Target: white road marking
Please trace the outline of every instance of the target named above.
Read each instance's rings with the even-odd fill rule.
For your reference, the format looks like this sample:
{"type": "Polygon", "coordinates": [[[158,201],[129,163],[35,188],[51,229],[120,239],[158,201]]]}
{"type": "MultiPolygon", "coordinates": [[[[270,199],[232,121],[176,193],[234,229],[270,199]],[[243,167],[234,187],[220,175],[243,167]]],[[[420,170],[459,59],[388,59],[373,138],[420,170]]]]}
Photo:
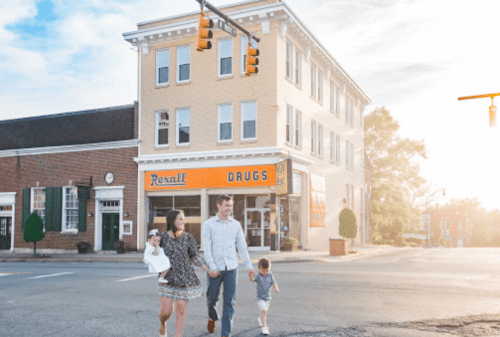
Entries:
{"type": "Polygon", "coordinates": [[[37,276],[29,278],[27,279],[37,279],[42,278],[53,277],[63,275],[71,274],[75,274],[75,272],[65,272],[61,273],[57,273],[55,274],[45,275],[37,276]]]}
{"type": "Polygon", "coordinates": [[[0,277],[2,276],[6,276],[14,274],[12,273],[0,273],[0,277]]]}
{"type": "Polygon", "coordinates": [[[135,280],[145,278],[156,276],[157,277],[159,276],[156,274],[146,274],[148,275],[144,275],[131,278],[123,279],[115,281],[118,282],[123,282],[135,280]]]}
{"type": "Polygon", "coordinates": [[[432,252],[432,250],[427,250],[422,252],[421,252],[414,255],[413,254],[414,258],[416,256],[418,256],[432,252]]]}
{"type": "Polygon", "coordinates": [[[28,274],[32,274],[28,272],[7,272],[5,273],[0,273],[0,277],[2,276],[17,275],[28,274]]]}

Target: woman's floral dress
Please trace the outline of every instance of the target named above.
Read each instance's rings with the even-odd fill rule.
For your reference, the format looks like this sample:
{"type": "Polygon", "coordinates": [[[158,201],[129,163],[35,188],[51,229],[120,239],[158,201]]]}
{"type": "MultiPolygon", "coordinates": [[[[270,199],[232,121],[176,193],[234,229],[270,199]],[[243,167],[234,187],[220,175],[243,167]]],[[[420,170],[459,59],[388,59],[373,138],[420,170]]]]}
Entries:
{"type": "Polygon", "coordinates": [[[195,273],[193,265],[202,266],[205,262],[198,250],[197,242],[191,234],[184,232],[176,239],[169,236],[167,232],[163,232],[161,235],[160,247],[164,249],[165,255],[170,259],[171,267],[166,276],[168,284],[158,284],[158,292],[160,296],[169,297],[182,300],[191,300],[202,296],[203,292],[203,288],[195,273]]]}

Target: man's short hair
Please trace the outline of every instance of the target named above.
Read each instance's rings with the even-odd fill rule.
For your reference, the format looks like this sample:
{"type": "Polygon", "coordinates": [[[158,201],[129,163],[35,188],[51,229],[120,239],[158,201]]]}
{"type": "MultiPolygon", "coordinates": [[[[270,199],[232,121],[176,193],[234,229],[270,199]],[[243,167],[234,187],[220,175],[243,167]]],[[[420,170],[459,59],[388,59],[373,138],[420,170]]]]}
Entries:
{"type": "Polygon", "coordinates": [[[233,200],[233,197],[226,194],[222,194],[224,195],[219,195],[217,199],[217,203],[218,205],[222,205],[224,201],[229,201],[233,200]]]}
{"type": "Polygon", "coordinates": [[[258,268],[265,269],[263,270],[269,269],[271,264],[269,259],[265,258],[261,258],[258,262],[258,268]]]}

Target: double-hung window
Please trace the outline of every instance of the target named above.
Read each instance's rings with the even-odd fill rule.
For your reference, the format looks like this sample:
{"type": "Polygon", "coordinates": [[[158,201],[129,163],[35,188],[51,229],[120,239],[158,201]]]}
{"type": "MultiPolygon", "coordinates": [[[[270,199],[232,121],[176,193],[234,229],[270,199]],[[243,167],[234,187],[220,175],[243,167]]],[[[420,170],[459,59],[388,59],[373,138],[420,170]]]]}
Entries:
{"type": "Polygon", "coordinates": [[[233,109],[232,104],[218,104],[218,142],[229,142],[233,140],[232,134],[233,114],[233,109]]]}
{"type": "Polygon", "coordinates": [[[40,218],[43,220],[44,228],[45,231],[45,224],[46,202],[46,189],[41,187],[31,188],[31,208],[30,215],[34,212],[36,212],[40,218]]]}
{"type": "Polygon", "coordinates": [[[355,206],[354,199],[355,195],[354,194],[354,185],[351,185],[351,207],[354,211],[355,206]]]}
{"type": "Polygon", "coordinates": [[[301,86],[301,55],[300,51],[296,50],[295,55],[295,83],[297,86],[301,86]]]}
{"type": "Polygon", "coordinates": [[[337,133],[336,138],[336,164],[339,165],[340,165],[340,137],[337,133]]]}
{"type": "Polygon", "coordinates": [[[330,112],[334,113],[335,109],[335,103],[334,96],[335,92],[334,91],[335,87],[333,82],[330,81],[330,112]]]}
{"type": "Polygon", "coordinates": [[[312,120],[311,123],[311,153],[315,155],[316,153],[316,145],[317,147],[316,138],[316,121],[312,120]]]}
{"type": "Polygon", "coordinates": [[[323,74],[322,72],[318,70],[318,101],[321,103],[323,103],[323,74]]]}
{"type": "Polygon", "coordinates": [[[316,96],[316,68],[314,64],[311,64],[311,95],[314,99],[316,96]]]}
{"type": "Polygon", "coordinates": [[[354,127],[354,112],[353,114],[354,101],[352,100],[350,100],[350,126],[353,127],[354,127]]]}
{"type": "Polygon", "coordinates": [[[220,77],[229,76],[233,74],[232,66],[233,60],[233,39],[231,38],[218,39],[218,76],[220,77]]]}
{"type": "Polygon", "coordinates": [[[168,85],[169,81],[169,49],[163,49],[161,50],[156,50],[156,86],[161,86],[168,85]]]}
{"type": "Polygon", "coordinates": [[[301,147],[301,112],[297,110],[296,111],[295,130],[295,146],[299,148],[301,147]]]}
{"type": "Polygon", "coordinates": [[[190,109],[188,108],[176,109],[176,130],[177,136],[176,141],[176,145],[190,145],[190,109]]]}
{"type": "Polygon", "coordinates": [[[241,140],[257,140],[257,102],[252,101],[250,102],[241,102],[241,140]]]}
{"type": "Polygon", "coordinates": [[[286,129],[286,142],[290,144],[293,144],[293,108],[289,106],[287,106],[287,110],[286,129]]]}
{"type": "Polygon", "coordinates": [[[322,124],[318,124],[318,156],[321,157],[323,156],[323,126],[322,124]]]}
{"type": "Polygon", "coordinates": [[[350,166],[351,170],[354,170],[354,144],[352,143],[350,144],[351,148],[351,152],[350,161],[351,161],[350,166]]]}
{"type": "Polygon", "coordinates": [[[335,108],[336,116],[339,117],[340,117],[340,89],[338,85],[335,85],[335,92],[336,100],[335,98],[336,104],[335,108]]]}
{"type": "Polygon", "coordinates": [[[349,168],[350,163],[349,156],[350,150],[349,141],[346,140],[346,168],[349,168]]]}
{"type": "Polygon", "coordinates": [[[330,161],[334,163],[335,161],[335,135],[332,131],[332,133],[330,133],[330,161]]]}
{"type": "Polygon", "coordinates": [[[349,104],[350,100],[348,96],[346,94],[345,99],[345,123],[348,124],[349,124],[349,104]]]}
{"type": "Polygon", "coordinates": [[[292,56],[292,45],[288,40],[286,43],[286,77],[291,80],[292,80],[292,71],[293,67],[292,56]]]}
{"type": "Polygon", "coordinates": [[[189,45],[177,46],[177,83],[189,82],[191,78],[190,77],[190,54],[191,46],[189,45]]]}
{"type": "Polygon", "coordinates": [[[156,120],[155,141],[156,147],[164,147],[168,146],[169,126],[169,112],[167,111],[160,111],[156,112],[156,120]]]}
{"type": "MultiPolygon", "coordinates": [[[[246,56],[248,44],[248,36],[246,35],[242,35],[241,40],[241,74],[244,74],[246,69],[245,70],[246,64],[246,56]]],[[[257,48],[257,42],[252,38],[251,43],[252,41],[251,48],[257,48]]]]}
{"type": "Polygon", "coordinates": [[[62,220],[63,218],[62,227],[62,231],[76,231],[78,228],[78,206],[79,208],[78,199],[78,188],[73,186],[69,186],[67,187],[63,187],[63,213],[62,220]]]}

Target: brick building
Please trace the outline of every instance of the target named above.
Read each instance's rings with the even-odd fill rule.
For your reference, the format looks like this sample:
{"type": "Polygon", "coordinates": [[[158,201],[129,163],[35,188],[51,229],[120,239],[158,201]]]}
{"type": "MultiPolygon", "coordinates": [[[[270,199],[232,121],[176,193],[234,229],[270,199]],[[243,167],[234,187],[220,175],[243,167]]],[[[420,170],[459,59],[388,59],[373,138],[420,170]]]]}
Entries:
{"type": "Polygon", "coordinates": [[[431,235],[430,242],[431,246],[439,246],[439,240],[442,236],[444,240],[449,242],[453,248],[462,247],[467,245],[466,239],[468,224],[466,212],[463,207],[455,207],[445,206],[447,207],[437,208],[429,211],[430,217],[430,225],[431,235]]]}
{"type": "Polygon", "coordinates": [[[32,212],[38,213],[44,221],[44,238],[37,243],[37,251],[50,253],[76,251],[78,241],[88,242],[93,250],[113,250],[117,240],[123,240],[127,249],[137,249],[137,164],[132,159],[138,155],[138,103],[132,105],[0,121],[0,248],[18,252],[31,251],[34,244],[23,241],[23,224],[32,212]]]}

